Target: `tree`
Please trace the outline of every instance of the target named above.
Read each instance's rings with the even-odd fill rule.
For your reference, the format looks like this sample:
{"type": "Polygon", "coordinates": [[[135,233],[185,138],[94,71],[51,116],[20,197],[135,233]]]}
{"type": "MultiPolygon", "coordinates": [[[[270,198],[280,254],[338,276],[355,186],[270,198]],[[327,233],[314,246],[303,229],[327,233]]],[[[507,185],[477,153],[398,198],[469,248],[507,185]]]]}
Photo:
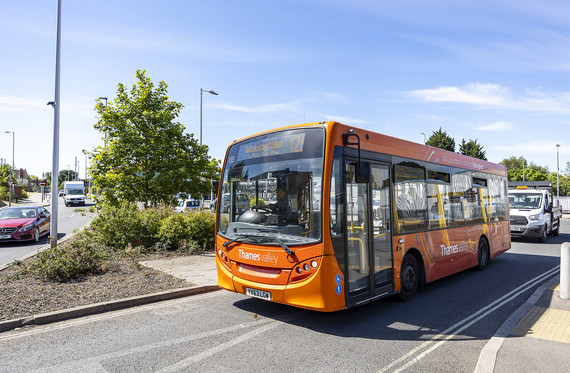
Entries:
{"type": "Polygon", "coordinates": [[[549,179],[549,172],[547,167],[538,166],[533,163],[528,164],[524,157],[519,157],[511,156],[511,157],[500,162],[503,166],[507,167],[509,181],[523,181],[523,164],[524,166],[524,180],[529,181],[544,181],[549,179]]]}
{"type": "Polygon", "coordinates": [[[426,145],[446,150],[453,152],[455,152],[455,140],[451,137],[444,131],[440,128],[438,131],[434,131],[431,135],[426,142],[426,145]]]}
{"type": "Polygon", "coordinates": [[[557,173],[555,172],[550,173],[548,178],[552,183],[554,190],[554,194],[557,194],[557,186],[558,186],[557,182],[559,181],[560,187],[558,191],[560,196],[566,196],[570,195],[570,162],[567,162],[565,172],[560,173],[557,178],[557,173]]]}
{"type": "Polygon", "coordinates": [[[116,206],[120,201],[141,202],[147,207],[161,203],[168,204],[174,203],[176,194],[183,192],[197,198],[211,190],[210,180],[219,172],[218,161],[209,158],[207,145],[200,145],[193,135],[184,133],[184,126],[175,121],[184,105],[168,99],[166,82],[161,81],[156,88],[143,70],[137,70],[136,76],[137,81],[128,92],[126,85],[119,84],[116,98],[104,106],[99,102],[95,108],[100,117],[94,127],[104,135],[105,144],[88,153],[92,160],[89,171],[93,178],[94,186],[101,194],[101,198],[116,206]]]}
{"type": "Polygon", "coordinates": [[[483,160],[487,160],[482,145],[478,144],[476,140],[469,140],[467,143],[463,138],[459,148],[459,153],[465,155],[475,158],[481,159],[483,160]]]}

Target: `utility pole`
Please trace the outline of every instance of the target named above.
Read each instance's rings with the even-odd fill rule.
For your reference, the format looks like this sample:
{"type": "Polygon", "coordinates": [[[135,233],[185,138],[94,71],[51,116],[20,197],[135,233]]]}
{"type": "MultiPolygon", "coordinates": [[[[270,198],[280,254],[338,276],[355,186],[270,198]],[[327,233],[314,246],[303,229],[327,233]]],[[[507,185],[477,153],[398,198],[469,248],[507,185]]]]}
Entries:
{"type": "Polygon", "coordinates": [[[55,100],[48,103],[50,105],[54,108],[54,126],[53,151],[51,193],[51,198],[52,212],[50,230],[50,244],[51,248],[57,247],[57,234],[58,206],[58,184],[59,162],[59,131],[60,97],[60,58],[61,26],[61,0],[58,0],[57,14],[56,59],[55,82],[55,100]]]}

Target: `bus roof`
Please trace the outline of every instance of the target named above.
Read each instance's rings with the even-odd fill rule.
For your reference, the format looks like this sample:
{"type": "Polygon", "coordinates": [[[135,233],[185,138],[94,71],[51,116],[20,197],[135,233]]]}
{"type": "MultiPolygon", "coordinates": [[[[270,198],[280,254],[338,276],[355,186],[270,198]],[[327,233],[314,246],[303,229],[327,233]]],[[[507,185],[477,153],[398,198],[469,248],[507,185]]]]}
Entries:
{"type": "Polygon", "coordinates": [[[354,131],[360,138],[361,150],[370,151],[387,154],[449,166],[490,173],[505,176],[508,174],[505,166],[441,149],[375,132],[360,128],[343,124],[333,121],[327,122],[318,122],[282,127],[266,131],[234,141],[232,144],[257,136],[268,133],[290,129],[306,127],[322,127],[326,128],[328,136],[327,142],[331,145],[335,145],[342,144],[342,133],[348,133],[349,129],[354,131]]]}

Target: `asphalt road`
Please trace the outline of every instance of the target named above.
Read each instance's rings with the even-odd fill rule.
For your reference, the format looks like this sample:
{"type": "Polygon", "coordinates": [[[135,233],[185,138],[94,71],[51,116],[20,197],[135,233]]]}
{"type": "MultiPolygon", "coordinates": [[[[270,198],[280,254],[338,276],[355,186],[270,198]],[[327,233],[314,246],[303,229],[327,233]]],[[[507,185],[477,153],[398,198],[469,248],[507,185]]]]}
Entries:
{"type": "MultiPolygon", "coordinates": [[[[58,207],[58,240],[59,240],[72,233],[74,230],[82,227],[90,221],[92,214],[88,212],[89,207],[93,206],[94,202],[87,201],[85,208],[81,207],[86,213],[76,211],[77,207],[70,206],[66,207],[62,198],[58,198],[59,202],[58,207]]],[[[40,239],[39,243],[29,242],[0,242],[0,266],[6,264],[23,257],[28,254],[34,252],[48,244],[47,234],[40,239]]],[[[45,207],[51,212],[51,206],[45,207]]]]}
{"type": "Polygon", "coordinates": [[[140,372],[217,371],[250,372],[260,371],[323,372],[337,371],[366,372],[402,371],[409,372],[473,372],[481,350],[505,320],[544,282],[558,275],[560,243],[570,240],[570,221],[563,221],[560,237],[550,237],[546,243],[514,241],[511,250],[494,260],[488,269],[482,272],[468,270],[430,284],[412,300],[406,303],[390,298],[350,310],[333,313],[320,313],[292,308],[228,292],[221,291],[48,325],[21,329],[0,334],[0,371],[39,371],[140,372]]]}

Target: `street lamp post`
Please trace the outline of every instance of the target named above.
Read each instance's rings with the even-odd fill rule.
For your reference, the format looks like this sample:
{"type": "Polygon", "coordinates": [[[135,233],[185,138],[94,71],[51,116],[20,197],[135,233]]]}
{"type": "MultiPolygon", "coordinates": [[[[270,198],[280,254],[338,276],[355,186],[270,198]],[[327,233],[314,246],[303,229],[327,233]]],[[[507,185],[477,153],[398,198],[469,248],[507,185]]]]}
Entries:
{"type": "Polygon", "coordinates": [[[202,145],[202,95],[203,97],[202,93],[205,92],[209,93],[213,95],[217,95],[219,94],[212,90],[205,90],[201,88],[200,89],[200,145],[202,145]]]}
{"type": "MultiPolygon", "coordinates": [[[[13,174],[15,166],[14,160],[15,148],[15,132],[11,131],[6,131],[3,133],[12,133],[13,141],[13,157],[12,168],[10,174],[13,176],[13,174]]],[[[14,186],[14,184],[12,184],[11,186],[10,184],[9,201],[9,208],[11,205],[12,193],[14,186]]],[[[14,177],[12,177],[13,178],[14,180],[14,177]]]]}
{"type": "Polygon", "coordinates": [[[50,226],[50,247],[53,248],[57,246],[57,239],[58,233],[57,229],[58,213],[58,184],[59,162],[59,157],[60,101],[60,73],[61,29],[61,0],[58,0],[57,5],[57,17],[56,40],[56,53],[55,76],[55,96],[53,101],[47,103],[54,108],[54,119],[53,152],[52,164],[51,187],[51,202],[52,208],[50,226]]]}
{"type": "Polygon", "coordinates": [[[560,144],[556,144],[557,152],[557,201],[559,204],[559,147],[561,146],[560,144]]]}
{"type": "Polygon", "coordinates": [[[426,134],[422,132],[421,135],[423,135],[424,143],[425,146],[426,142],[426,134]]]}

